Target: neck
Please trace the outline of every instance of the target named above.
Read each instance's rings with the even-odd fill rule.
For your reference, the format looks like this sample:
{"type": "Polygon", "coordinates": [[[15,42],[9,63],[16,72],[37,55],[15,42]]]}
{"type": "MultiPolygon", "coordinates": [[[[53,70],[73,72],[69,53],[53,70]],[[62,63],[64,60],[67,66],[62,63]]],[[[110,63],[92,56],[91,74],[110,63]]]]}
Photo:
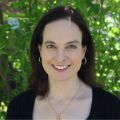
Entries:
{"type": "Polygon", "coordinates": [[[57,100],[62,99],[67,99],[71,98],[71,97],[80,86],[81,86],[82,82],[83,81],[80,81],[78,77],[77,78],[69,80],[62,80],[64,81],[60,80],[57,80],[53,81],[49,79],[50,86],[49,97],[55,99],[59,99],[57,100]]]}

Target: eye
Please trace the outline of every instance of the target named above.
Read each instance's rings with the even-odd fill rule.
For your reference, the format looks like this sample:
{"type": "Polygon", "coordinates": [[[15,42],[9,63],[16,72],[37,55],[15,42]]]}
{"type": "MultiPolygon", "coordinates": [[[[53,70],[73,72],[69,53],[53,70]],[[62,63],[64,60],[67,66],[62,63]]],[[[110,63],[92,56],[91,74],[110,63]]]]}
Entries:
{"type": "Polygon", "coordinates": [[[50,44],[45,47],[49,48],[56,48],[55,45],[51,44],[50,44]]]}
{"type": "Polygon", "coordinates": [[[68,46],[67,47],[67,48],[74,49],[78,48],[77,47],[76,45],[70,45],[68,46]]]}

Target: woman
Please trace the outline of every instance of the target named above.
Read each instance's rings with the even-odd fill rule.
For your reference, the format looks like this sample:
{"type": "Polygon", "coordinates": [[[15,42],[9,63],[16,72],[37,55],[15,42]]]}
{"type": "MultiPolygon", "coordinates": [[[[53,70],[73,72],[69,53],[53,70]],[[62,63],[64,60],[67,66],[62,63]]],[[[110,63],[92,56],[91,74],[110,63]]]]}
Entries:
{"type": "Polygon", "coordinates": [[[25,92],[19,95],[12,100],[9,105],[6,118],[9,119],[32,119],[37,120],[35,119],[46,120],[64,120],[69,119],[73,120],[78,119],[120,119],[120,101],[116,97],[96,86],[95,79],[94,49],[93,41],[90,33],[81,15],[74,8],[61,6],[51,10],[42,17],[37,26],[33,34],[30,48],[31,52],[30,57],[31,55],[32,72],[29,81],[29,89],[25,92]]]}

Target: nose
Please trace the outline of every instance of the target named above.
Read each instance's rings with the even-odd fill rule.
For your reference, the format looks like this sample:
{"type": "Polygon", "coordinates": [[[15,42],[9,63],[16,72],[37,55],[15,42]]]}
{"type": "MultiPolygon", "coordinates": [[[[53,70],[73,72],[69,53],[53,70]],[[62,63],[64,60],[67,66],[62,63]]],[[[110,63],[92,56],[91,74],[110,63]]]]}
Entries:
{"type": "Polygon", "coordinates": [[[65,51],[60,49],[61,50],[58,50],[56,54],[56,58],[57,62],[61,62],[65,61],[66,58],[65,51]]]}

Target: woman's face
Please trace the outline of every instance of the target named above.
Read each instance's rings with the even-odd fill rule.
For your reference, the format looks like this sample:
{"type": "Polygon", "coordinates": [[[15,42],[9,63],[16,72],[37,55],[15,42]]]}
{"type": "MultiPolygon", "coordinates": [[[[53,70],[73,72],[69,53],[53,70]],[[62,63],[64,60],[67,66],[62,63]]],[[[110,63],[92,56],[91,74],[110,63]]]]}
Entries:
{"type": "Polygon", "coordinates": [[[85,54],[86,48],[82,46],[82,34],[80,30],[77,25],[72,22],[72,21],[64,19],[61,19],[54,22],[47,24],[43,32],[43,42],[42,46],[39,46],[40,55],[42,62],[41,60],[44,69],[48,75],[49,79],[56,80],[66,80],[73,79],[77,78],[77,73],[79,70],[81,66],[82,59],[83,59],[85,54]]]}

